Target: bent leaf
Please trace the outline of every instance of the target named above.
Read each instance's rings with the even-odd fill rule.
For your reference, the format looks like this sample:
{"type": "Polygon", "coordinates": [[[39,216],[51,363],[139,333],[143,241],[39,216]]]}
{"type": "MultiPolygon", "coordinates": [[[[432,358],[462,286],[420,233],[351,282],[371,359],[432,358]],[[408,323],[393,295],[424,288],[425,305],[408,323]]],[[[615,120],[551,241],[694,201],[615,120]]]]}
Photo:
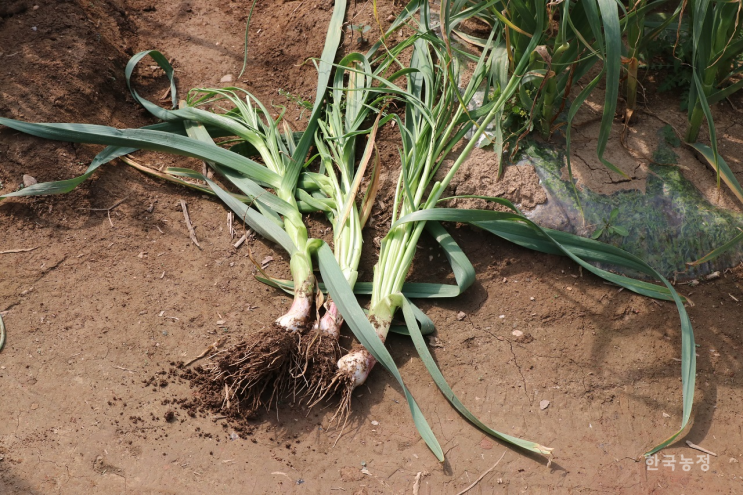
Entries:
{"type": "Polygon", "coordinates": [[[377,361],[381,365],[390,372],[400,385],[406,398],[418,432],[440,462],[444,461],[443,451],[428,423],[414,398],[405,385],[393,359],[367,319],[343,274],[330,248],[323,241],[316,253],[320,270],[329,293],[355,336],[377,361]]]}
{"type": "MultiPolygon", "coordinates": [[[[590,272],[604,279],[640,294],[660,299],[672,300],[676,305],[680,320],[682,345],[681,360],[681,370],[683,403],[681,428],[667,439],[644,454],[651,455],[671,444],[685,429],[689,421],[692,408],[695,384],[696,363],[695,344],[692,326],[682,300],[668,280],[648,265],[632,255],[619,256],[620,249],[586,239],[579,243],[589,258],[600,258],[609,253],[614,254],[614,259],[625,265],[634,265],[664,284],[665,290],[658,286],[606,271],[589,264],[570,249],[564,246],[551,235],[554,231],[548,231],[525,217],[516,214],[493,211],[477,210],[431,209],[412,213],[400,219],[397,223],[428,221],[432,220],[470,223],[508,240],[510,231],[501,229],[503,222],[524,224],[532,233],[521,232],[534,246],[538,241],[542,244],[546,241],[552,243],[555,254],[566,256],[590,272]]],[[[577,237],[562,232],[563,236],[577,237]]]]}
{"type": "Polygon", "coordinates": [[[473,414],[464,405],[449,386],[428,349],[417,323],[413,305],[403,296],[402,306],[403,314],[413,342],[420,357],[441,392],[460,414],[482,431],[498,439],[526,450],[551,457],[552,448],[546,447],[534,442],[524,440],[492,429],[483,423],[473,414]]]}

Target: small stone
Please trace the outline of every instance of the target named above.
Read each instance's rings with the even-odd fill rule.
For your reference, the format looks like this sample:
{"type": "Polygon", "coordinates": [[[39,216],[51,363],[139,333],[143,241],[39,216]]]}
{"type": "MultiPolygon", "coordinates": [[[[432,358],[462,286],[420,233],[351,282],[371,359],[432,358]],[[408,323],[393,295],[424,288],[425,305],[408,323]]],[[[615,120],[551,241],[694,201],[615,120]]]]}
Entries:
{"type": "Polygon", "coordinates": [[[504,319],[505,317],[505,315],[499,315],[500,320],[501,319],[504,319]]]}
{"type": "Polygon", "coordinates": [[[219,320],[215,323],[218,325],[223,325],[227,322],[224,320],[219,320]]]}
{"type": "Polygon", "coordinates": [[[393,22],[395,20],[395,16],[394,15],[390,15],[387,17],[387,21],[389,22],[393,22]]]}
{"type": "Polygon", "coordinates": [[[550,401],[548,400],[541,400],[539,406],[540,404],[540,410],[543,410],[549,407],[550,403],[550,401]]]}
{"type": "Polygon", "coordinates": [[[665,418],[670,418],[671,416],[665,412],[663,412],[662,415],[665,418]]]}
{"type": "Polygon", "coordinates": [[[458,312],[456,317],[458,321],[461,321],[465,319],[467,315],[463,312],[462,311],[458,312]]]}
{"type": "Polygon", "coordinates": [[[480,447],[484,450],[489,450],[493,448],[493,442],[492,442],[486,438],[483,438],[480,443],[480,447]]]}
{"type": "Polygon", "coordinates": [[[26,174],[24,174],[23,177],[23,181],[24,187],[28,187],[37,184],[38,182],[34,177],[26,174]]]}
{"type": "Polygon", "coordinates": [[[39,407],[37,403],[32,403],[30,407],[32,409],[30,410],[35,410],[39,407]]]}
{"type": "Polygon", "coordinates": [[[233,76],[230,74],[226,74],[228,75],[224,75],[220,80],[221,83],[229,83],[233,81],[233,76]]]}
{"type": "Polygon", "coordinates": [[[535,301],[535,297],[530,297],[530,301],[535,301]]]}
{"type": "Polygon", "coordinates": [[[513,332],[512,330],[512,335],[516,337],[520,337],[523,336],[523,332],[519,330],[514,330],[513,332]]]}
{"type": "Polygon", "coordinates": [[[371,424],[374,426],[378,426],[379,424],[379,422],[375,420],[371,421],[371,424]]]}
{"type": "Polygon", "coordinates": [[[32,9],[33,10],[37,10],[39,9],[39,5],[34,5],[32,9]]]}

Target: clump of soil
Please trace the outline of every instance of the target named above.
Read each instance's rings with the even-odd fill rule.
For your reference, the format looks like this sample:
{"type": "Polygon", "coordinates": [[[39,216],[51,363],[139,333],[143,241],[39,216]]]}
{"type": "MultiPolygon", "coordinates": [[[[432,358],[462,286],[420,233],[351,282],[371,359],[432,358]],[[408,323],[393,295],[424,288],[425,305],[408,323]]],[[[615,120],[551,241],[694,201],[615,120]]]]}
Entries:
{"type": "Polygon", "coordinates": [[[193,418],[197,412],[209,411],[236,423],[245,425],[247,420],[256,418],[262,408],[269,409],[283,405],[293,407],[300,404],[311,406],[327,397],[332,397],[342,384],[336,377],[337,363],[341,350],[337,341],[314,329],[293,334],[274,325],[267,330],[254,334],[249,338],[213,355],[210,364],[180,371],[180,378],[189,382],[195,393],[193,399],[180,402],[193,418]]]}
{"type": "Polygon", "coordinates": [[[328,393],[337,370],[337,362],[341,355],[341,349],[337,340],[324,334],[321,330],[314,329],[300,339],[298,361],[294,371],[296,378],[295,392],[302,402],[311,405],[328,395],[333,395],[332,391],[328,393]]]}
{"type": "MultiPolygon", "coordinates": [[[[505,168],[503,175],[500,179],[496,179],[497,163],[497,157],[493,150],[476,148],[471,153],[452,180],[449,187],[452,195],[460,196],[471,195],[477,195],[491,197],[500,197],[509,200],[521,209],[530,210],[546,202],[547,196],[532,165],[510,165],[505,168]]],[[[505,210],[506,208],[494,202],[481,199],[465,198],[449,200],[447,207],[452,207],[470,209],[478,209],[505,210]]],[[[444,161],[442,168],[447,170],[453,163],[453,159],[444,161]]]]}
{"type": "Polygon", "coordinates": [[[213,365],[207,367],[204,373],[200,373],[190,382],[199,389],[200,400],[204,406],[213,411],[217,411],[228,416],[253,416],[257,410],[264,406],[269,408],[276,403],[287,387],[291,369],[292,356],[297,352],[299,333],[290,333],[274,324],[266,329],[250,335],[247,339],[216,354],[213,358],[213,365]]]}

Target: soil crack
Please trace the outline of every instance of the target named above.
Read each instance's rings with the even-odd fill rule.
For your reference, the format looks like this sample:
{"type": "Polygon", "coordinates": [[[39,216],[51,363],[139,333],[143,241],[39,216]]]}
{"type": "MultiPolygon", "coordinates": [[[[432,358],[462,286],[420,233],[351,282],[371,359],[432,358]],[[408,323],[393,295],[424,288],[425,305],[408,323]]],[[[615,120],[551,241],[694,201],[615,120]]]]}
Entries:
{"type": "Polygon", "coordinates": [[[515,365],[521,377],[523,385],[524,392],[530,404],[533,404],[533,399],[527,390],[527,387],[525,377],[519,364],[513,347],[513,342],[507,338],[506,340],[509,344],[510,349],[513,359],[515,365]]]}

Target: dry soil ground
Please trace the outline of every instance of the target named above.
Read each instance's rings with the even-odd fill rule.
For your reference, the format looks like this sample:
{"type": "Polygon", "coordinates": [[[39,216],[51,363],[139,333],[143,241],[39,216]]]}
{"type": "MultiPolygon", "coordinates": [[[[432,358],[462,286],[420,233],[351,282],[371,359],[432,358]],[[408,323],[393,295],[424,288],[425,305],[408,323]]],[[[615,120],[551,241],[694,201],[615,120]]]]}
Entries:
{"type": "MultiPolygon", "coordinates": [[[[150,179],[118,162],[66,196],[4,201],[0,206],[0,251],[35,248],[25,252],[0,254],[0,304],[8,329],[8,342],[0,357],[0,493],[410,493],[420,472],[420,493],[458,493],[505,454],[501,463],[468,493],[740,493],[743,489],[741,329],[743,291],[734,272],[692,289],[679,286],[697,304],[689,310],[695,326],[699,357],[694,418],[685,438],[714,452],[706,471],[682,440],[662,453],[675,457],[676,464],[648,471],[640,453],[677,429],[681,411],[679,322],[672,304],[644,299],[580,273],[567,260],[528,252],[468,228],[451,229],[478,269],[479,281],[461,298],[423,307],[438,325],[436,346],[431,349],[456,392],[488,425],[556,448],[553,464],[500,445],[466,423],[437,391],[407,340],[393,335],[389,341],[391,352],[446,451],[447,461],[440,465],[417,435],[398,385],[379,369],[354,398],[354,414],[341,439],[328,423],[333,407],[308,411],[281,408],[255,420],[253,435],[234,435],[232,427],[210,414],[191,416],[171,402],[191,395],[188,383],[165,376],[153,386],[144,384],[172,362],[191,359],[220,336],[237,337],[267,325],[290,304],[286,296],[255,281],[247,246],[259,261],[271,255],[270,274],[286,277],[286,260],[276,247],[258,238],[235,250],[222,205],[212,199],[150,179]],[[178,202],[187,201],[202,251],[191,244],[178,202]],[[681,456],[694,460],[688,471],[681,469],[681,456]]],[[[242,62],[242,37],[250,1],[163,0],[21,1],[0,4],[0,116],[36,121],[85,122],[123,127],[145,125],[153,120],[128,97],[122,71],[130,55],[156,47],[174,60],[180,89],[217,85],[227,73],[236,78],[242,62]]],[[[301,128],[300,110],[276,92],[280,88],[309,100],[314,93],[315,69],[303,60],[319,54],[332,8],[330,0],[259,2],[251,26],[251,49],[247,73],[237,82],[265,100],[289,105],[289,119],[301,128]]],[[[0,130],[0,178],[4,192],[15,190],[26,173],[43,182],[80,175],[98,148],[32,139],[5,128],[0,130]]],[[[425,246],[418,277],[431,279],[449,276],[439,253],[425,246]]],[[[161,73],[144,66],[136,79],[149,95],[160,96],[165,88],[161,73]]],[[[348,22],[373,25],[371,1],[358,1],[349,8],[348,22]]],[[[183,160],[142,153],[139,160],[154,166],[184,164],[183,160]]],[[[367,241],[363,279],[370,279],[375,247],[367,241]]],[[[739,145],[731,115],[723,153],[739,145]]],[[[394,143],[387,143],[385,172],[396,169],[394,143]]],[[[386,1],[379,4],[382,22],[401,8],[386,1]]],[[[740,153],[727,155],[737,171],[740,153]]],[[[355,49],[355,41],[347,37],[343,50],[355,49]]],[[[313,235],[320,235],[321,223],[313,223],[313,235]]]]}

